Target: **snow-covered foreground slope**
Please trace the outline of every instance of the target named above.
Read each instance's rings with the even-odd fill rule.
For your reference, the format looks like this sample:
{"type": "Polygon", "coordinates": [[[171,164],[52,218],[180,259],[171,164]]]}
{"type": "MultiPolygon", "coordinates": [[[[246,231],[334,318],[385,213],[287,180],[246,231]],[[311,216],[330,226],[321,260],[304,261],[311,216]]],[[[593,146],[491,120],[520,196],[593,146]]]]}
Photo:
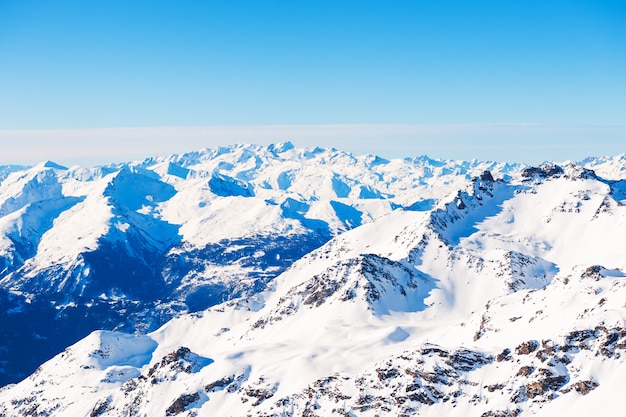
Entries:
{"type": "Polygon", "coordinates": [[[0,415],[99,416],[162,415],[201,416],[331,416],[419,415],[430,416],[482,416],[555,415],[586,416],[599,409],[618,416],[622,407],[621,383],[626,375],[626,304],[626,232],[625,181],[617,179],[607,180],[578,165],[529,167],[511,181],[495,180],[489,171],[460,185],[459,190],[440,199],[430,211],[397,210],[338,236],[293,264],[259,293],[176,318],[144,337],[105,331],[96,331],[49,361],[23,382],[0,391],[0,415]]]}
{"type": "Polygon", "coordinates": [[[38,365],[97,328],[142,333],[153,331],[178,313],[198,311],[236,297],[256,293],[299,258],[327,242],[332,237],[402,208],[421,211],[428,210],[443,196],[483,170],[490,169],[497,178],[508,178],[522,167],[494,163],[433,160],[426,157],[389,161],[373,156],[358,156],[332,149],[298,149],[287,143],[268,146],[238,145],[97,168],[64,167],[48,162],[29,168],[9,166],[0,169],[0,385],[18,381],[34,371],[38,365]]]}

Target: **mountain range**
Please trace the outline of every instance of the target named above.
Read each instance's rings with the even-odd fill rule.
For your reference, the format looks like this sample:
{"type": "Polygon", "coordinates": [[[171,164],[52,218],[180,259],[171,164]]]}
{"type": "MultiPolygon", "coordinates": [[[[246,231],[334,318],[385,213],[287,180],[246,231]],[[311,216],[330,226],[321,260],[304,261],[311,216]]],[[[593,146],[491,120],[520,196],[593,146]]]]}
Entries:
{"type": "Polygon", "coordinates": [[[239,145],[93,168],[67,168],[48,162],[32,167],[0,168],[0,299],[2,384],[13,383],[0,390],[0,415],[77,415],[94,416],[159,415],[467,415],[490,416],[545,415],[586,415],[596,409],[619,410],[619,384],[626,370],[621,356],[626,348],[625,300],[626,159],[624,155],[536,166],[478,161],[435,160],[424,156],[391,161],[375,156],[356,156],[333,149],[299,149],[288,143],[267,146],[239,145]]]}

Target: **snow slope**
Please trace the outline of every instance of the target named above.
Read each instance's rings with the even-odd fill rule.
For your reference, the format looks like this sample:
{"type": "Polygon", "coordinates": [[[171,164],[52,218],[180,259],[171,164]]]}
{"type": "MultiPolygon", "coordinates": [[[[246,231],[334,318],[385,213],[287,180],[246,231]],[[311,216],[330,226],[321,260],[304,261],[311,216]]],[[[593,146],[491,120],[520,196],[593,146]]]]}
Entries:
{"type": "Polygon", "coordinates": [[[38,365],[96,329],[144,333],[152,331],[179,313],[198,311],[236,297],[256,293],[298,259],[344,231],[367,224],[400,209],[427,211],[451,190],[488,168],[499,178],[508,178],[523,167],[492,162],[435,160],[424,157],[389,161],[372,155],[356,156],[334,149],[299,149],[288,143],[266,146],[236,145],[95,168],[65,167],[48,161],[31,168],[0,166],[0,385],[18,381],[36,369],[38,365]]]}
{"type": "Polygon", "coordinates": [[[485,171],[476,177],[457,182],[458,189],[437,200],[429,211],[393,210],[371,222],[337,236],[294,263],[258,293],[216,305],[201,312],[179,316],[148,335],[132,336],[115,332],[95,332],[50,360],[24,381],[0,391],[0,413],[7,415],[67,415],[112,416],[143,415],[226,416],[343,415],[354,416],[399,415],[451,416],[586,415],[598,408],[617,416],[622,408],[621,383],[626,371],[623,355],[626,348],[626,261],[624,257],[626,218],[623,180],[605,179],[582,166],[548,164],[526,169],[505,180],[485,171]]]}

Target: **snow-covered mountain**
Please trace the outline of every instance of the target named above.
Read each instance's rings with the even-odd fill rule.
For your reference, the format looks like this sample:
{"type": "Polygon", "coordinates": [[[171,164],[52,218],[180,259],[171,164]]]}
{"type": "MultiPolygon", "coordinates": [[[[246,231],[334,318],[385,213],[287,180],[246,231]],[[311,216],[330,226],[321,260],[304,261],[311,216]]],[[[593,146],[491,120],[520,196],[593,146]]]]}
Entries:
{"type": "Polygon", "coordinates": [[[267,146],[239,145],[95,168],[63,167],[49,161],[30,168],[11,166],[0,167],[0,386],[24,378],[43,362],[97,328],[142,333],[154,330],[178,313],[199,311],[229,299],[257,292],[299,258],[327,242],[332,237],[399,209],[427,211],[441,198],[473,176],[489,168],[498,178],[508,178],[523,167],[498,163],[431,160],[426,157],[390,161],[374,156],[356,156],[333,149],[298,149],[289,143],[267,146]]]}
{"type": "MultiPolygon", "coordinates": [[[[280,207],[279,221],[268,221],[277,236],[289,236],[291,230],[314,231],[311,225],[326,222],[327,242],[280,269],[261,291],[239,292],[245,296],[174,318],[155,331],[140,336],[100,329],[40,366],[28,379],[0,390],[0,415],[97,416],[158,415],[205,416],[307,416],[444,415],[449,416],[588,415],[601,409],[617,416],[622,408],[621,383],[626,375],[626,304],[626,182],[623,157],[529,167],[427,160],[382,161],[372,157],[357,158],[335,151],[237,147],[186,156],[162,158],[110,169],[114,172],[156,172],[157,182],[173,186],[172,196],[128,205],[128,210],[179,227],[168,254],[191,242],[200,245],[210,242],[197,219],[209,213],[203,210],[231,197],[232,211],[252,204],[239,201],[259,197],[273,201],[263,216],[280,207]],[[284,166],[266,155],[272,154],[307,173],[309,180],[299,183],[297,173],[286,188],[278,185],[284,166]],[[258,157],[253,177],[246,177],[245,163],[221,164],[220,156],[249,152],[258,157]],[[298,219],[284,215],[283,204],[288,198],[308,206],[298,219]],[[221,167],[219,173],[189,175],[195,163],[221,167]],[[189,170],[184,181],[165,177],[173,165],[189,170]],[[337,177],[351,189],[338,197],[337,177]],[[199,189],[205,190],[206,205],[199,207],[199,189]],[[345,221],[359,218],[338,213],[362,213],[358,224],[345,221]],[[363,186],[378,199],[363,198],[363,186]],[[297,183],[300,191],[289,196],[289,188],[297,183]],[[277,227],[296,219],[293,229],[277,227]],[[339,211],[327,199],[344,204],[339,211]],[[307,158],[317,159],[307,172],[307,158]]],[[[184,294],[184,282],[203,283],[194,265],[172,293],[184,294]]],[[[223,212],[210,219],[234,218],[254,229],[257,224],[223,212]]],[[[214,220],[230,232],[235,228],[214,220]]],[[[82,181],[96,181],[96,174],[82,181]]],[[[222,266],[234,269],[230,260],[222,266]]]]}

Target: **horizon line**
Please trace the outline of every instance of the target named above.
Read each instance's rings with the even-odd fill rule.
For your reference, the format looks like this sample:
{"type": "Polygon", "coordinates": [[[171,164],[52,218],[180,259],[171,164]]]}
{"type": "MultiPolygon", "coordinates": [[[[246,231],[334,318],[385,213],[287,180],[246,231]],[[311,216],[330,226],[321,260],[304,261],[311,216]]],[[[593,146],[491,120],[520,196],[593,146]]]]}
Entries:
{"type": "Polygon", "coordinates": [[[618,155],[626,151],[626,124],[600,125],[561,123],[518,122],[485,122],[479,123],[421,124],[366,123],[242,125],[184,126],[157,126],[27,129],[0,129],[0,140],[3,148],[0,163],[29,164],[51,160],[67,165],[100,165],[148,158],[154,156],[191,152],[206,148],[242,143],[262,145],[289,141],[302,148],[311,147],[336,148],[358,155],[370,154],[392,159],[425,155],[440,159],[485,160],[509,162],[535,163],[550,160],[579,160],[589,156],[618,155]]]}

